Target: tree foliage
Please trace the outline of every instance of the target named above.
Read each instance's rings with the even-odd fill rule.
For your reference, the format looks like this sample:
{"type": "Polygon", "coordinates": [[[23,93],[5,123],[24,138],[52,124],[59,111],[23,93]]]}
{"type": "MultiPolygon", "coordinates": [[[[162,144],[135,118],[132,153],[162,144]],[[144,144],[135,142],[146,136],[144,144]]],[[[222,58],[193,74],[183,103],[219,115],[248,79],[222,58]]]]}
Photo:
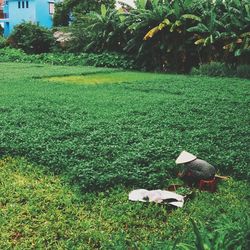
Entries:
{"type": "Polygon", "coordinates": [[[101,5],[103,4],[108,7],[113,8],[114,8],[115,4],[115,0],[90,0],[92,1],[84,0],[66,0],[64,1],[56,4],[55,8],[54,25],[57,26],[67,26],[69,22],[70,17],[70,13],[71,14],[76,17],[80,14],[85,14],[90,12],[91,11],[98,11],[101,5]]]}
{"type": "Polygon", "coordinates": [[[181,0],[170,1],[166,0],[135,0],[136,8],[128,11],[126,9],[115,10],[105,5],[101,5],[97,11],[92,11],[86,14],[79,11],[74,6],[75,14],[75,20],[72,28],[74,36],[73,50],[96,52],[110,51],[123,52],[127,54],[135,56],[137,62],[140,67],[147,70],[172,71],[178,71],[185,72],[190,70],[194,66],[215,61],[222,61],[231,64],[245,64],[250,63],[250,4],[248,0],[217,0],[213,1],[181,0]]]}
{"type": "Polygon", "coordinates": [[[62,2],[58,2],[60,3],[55,3],[55,12],[53,18],[53,25],[56,26],[68,26],[69,24],[70,15],[69,10],[66,5],[62,2]]]}
{"type": "Polygon", "coordinates": [[[27,53],[33,53],[37,54],[46,52],[50,51],[55,42],[53,36],[52,32],[49,30],[39,26],[32,23],[28,23],[24,22],[16,26],[15,27],[8,39],[8,42],[12,47],[21,49],[27,53]]]}

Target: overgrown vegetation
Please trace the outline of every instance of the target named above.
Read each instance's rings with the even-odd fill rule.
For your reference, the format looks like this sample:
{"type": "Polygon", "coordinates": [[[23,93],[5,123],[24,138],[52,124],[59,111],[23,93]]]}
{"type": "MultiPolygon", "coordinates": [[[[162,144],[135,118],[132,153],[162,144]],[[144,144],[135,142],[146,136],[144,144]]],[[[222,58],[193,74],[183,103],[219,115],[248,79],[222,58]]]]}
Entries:
{"type": "MultiPolygon", "coordinates": [[[[34,54],[32,55],[24,53],[22,50],[6,47],[0,50],[0,62],[16,62],[37,63],[59,65],[64,65],[75,66],[73,65],[83,66],[87,65],[94,66],[114,68],[133,69],[137,68],[135,61],[132,57],[124,55],[117,53],[112,53],[110,52],[98,54],[90,53],[81,53],[77,55],[72,53],[50,53],[34,54]]],[[[6,42],[3,38],[3,45],[4,47],[6,42]]],[[[0,48],[1,46],[1,39],[0,41],[0,48]]]]}
{"type": "Polygon", "coordinates": [[[53,46],[55,42],[53,37],[53,33],[49,30],[32,23],[26,23],[24,22],[14,27],[14,29],[8,39],[8,44],[15,48],[19,48],[26,52],[27,53],[31,54],[32,53],[37,54],[42,53],[49,52],[53,46]]]}
{"type": "Polygon", "coordinates": [[[7,42],[5,38],[1,36],[0,37],[0,49],[7,47],[7,42]]]}
{"type": "MultiPolygon", "coordinates": [[[[205,72],[205,68],[211,68],[206,72],[215,71],[210,75],[234,75],[248,77],[249,73],[250,43],[250,5],[248,0],[219,0],[213,1],[179,0],[171,1],[147,0],[137,1],[137,8],[114,9],[114,1],[107,0],[99,1],[69,1],[57,4],[55,19],[55,25],[67,25],[70,17],[72,24],[67,28],[55,28],[54,31],[58,30],[61,35],[65,34],[67,39],[60,43],[52,36],[52,32],[30,23],[23,23],[17,26],[7,42],[13,47],[19,48],[28,53],[34,53],[53,52],[58,53],[63,51],[69,53],[69,57],[72,58],[71,52],[77,55],[84,53],[91,53],[88,58],[91,65],[111,67],[135,68],[148,71],[179,72],[190,72],[193,67],[201,66],[199,73],[205,72]],[[226,65],[214,69],[215,65],[226,65]],[[98,52],[99,56],[91,55],[98,52]]],[[[0,41],[0,47],[4,47],[7,43],[0,41]]]]}
{"type": "Polygon", "coordinates": [[[70,14],[71,15],[75,17],[79,15],[80,14],[85,14],[90,12],[91,11],[98,11],[100,8],[102,4],[110,8],[114,8],[115,6],[115,0],[94,0],[90,1],[86,0],[65,0],[62,2],[57,2],[55,5],[56,9],[55,7],[56,12],[54,18],[53,16],[55,26],[64,26],[69,24],[68,22],[70,18],[70,14]]]}
{"type": "Polygon", "coordinates": [[[190,74],[197,75],[211,76],[230,77],[237,77],[250,79],[250,65],[240,65],[236,66],[228,65],[224,63],[214,62],[209,63],[211,64],[206,64],[202,65],[198,68],[193,68],[190,74]]]}
{"type": "Polygon", "coordinates": [[[250,52],[250,5],[248,0],[224,0],[208,1],[186,0],[165,1],[151,0],[137,1],[137,8],[129,11],[129,12],[107,8],[103,4],[99,12],[94,12],[79,14],[75,17],[71,31],[74,37],[70,49],[76,51],[83,51],[96,52],[111,51],[124,52],[132,55],[136,55],[137,63],[141,68],[149,70],[186,72],[199,64],[205,64],[214,61],[224,62],[228,64],[249,64],[250,52]]]}
{"type": "Polygon", "coordinates": [[[4,35],[3,34],[4,30],[2,26],[0,24],[0,37],[4,35]]]}
{"type": "Polygon", "coordinates": [[[214,194],[197,192],[194,200],[188,201],[183,209],[174,210],[164,205],[135,203],[128,201],[128,190],[121,187],[108,191],[104,191],[97,194],[80,194],[78,190],[74,189],[57,176],[47,172],[40,166],[33,165],[22,159],[3,158],[0,162],[0,249],[29,249],[33,248],[38,249],[150,249],[165,249],[169,250],[178,249],[205,249],[224,250],[233,249],[246,250],[249,244],[249,231],[250,227],[249,214],[248,184],[230,179],[220,184],[218,192],[214,194]],[[194,232],[191,225],[192,220],[194,227],[194,232]]]}
{"type": "MultiPolygon", "coordinates": [[[[0,38],[0,49],[3,44],[3,48],[0,51],[0,62],[13,62],[32,63],[36,63],[57,65],[80,66],[92,66],[113,68],[128,69],[139,69],[140,67],[136,63],[135,58],[122,54],[109,52],[105,52],[100,54],[90,53],[81,53],[77,55],[73,53],[46,53],[35,55],[26,54],[22,50],[6,47],[6,40],[0,38]]],[[[224,63],[214,62],[209,63],[211,64],[204,64],[197,68],[192,68],[191,75],[215,76],[226,77],[238,77],[243,78],[250,79],[250,67],[247,63],[246,65],[231,66],[224,63]]]]}

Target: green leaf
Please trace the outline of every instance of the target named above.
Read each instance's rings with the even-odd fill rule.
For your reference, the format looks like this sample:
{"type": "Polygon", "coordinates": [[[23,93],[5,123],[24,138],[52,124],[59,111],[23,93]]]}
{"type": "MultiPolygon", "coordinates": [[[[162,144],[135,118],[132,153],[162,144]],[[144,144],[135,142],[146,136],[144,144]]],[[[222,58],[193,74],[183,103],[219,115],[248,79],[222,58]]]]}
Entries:
{"type": "Polygon", "coordinates": [[[192,5],[193,1],[194,0],[185,0],[184,3],[184,8],[186,9],[192,5]]]}
{"type": "Polygon", "coordinates": [[[201,18],[195,15],[191,14],[185,14],[180,17],[183,19],[188,19],[200,22],[203,20],[201,18]]]}
{"type": "Polygon", "coordinates": [[[249,5],[245,5],[245,9],[247,13],[247,16],[250,17],[250,3],[249,5]]]}
{"type": "Polygon", "coordinates": [[[197,250],[205,250],[204,245],[204,243],[201,235],[195,222],[193,222],[195,221],[191,219],[191,221],[193,228],[196,238],[196,244],[197,250]]]}
{"type": "Polygon", "coordinates": [[[179,5],[179,1],[174,1],[174,6],[173,4],[174,8],[174,13],[176,17],[179,17],[180,15],[181,10],[179,5]]]}
{"type": "Polygon", "coordinates": [[[123,9],[119,9],[118,11],[118,15],[121,22],[124,23],[124,22],[126,18],[124,14],[124,13],[123,9]]]}
{"type": "Polygon", "coordinates": [[[106,17],[107,11],[106,7],[103,3],[101,6],[101,13],[102,17],[106,17]]]}
{"type": "Polygon", "coordinates": [[[241,49],[237,49],[234,54],[236,57],[241,56],[242,52],[242,50],[241,49]]]}
{"type": "Polygon", "coordinates": [[[210,35],[210,43],[213,44],[214,42],[214,40],[213,35],[210,35]]]}
{"type": "Polygon", "coordinates": [[[138,0],[137,3],[137,7],[140,9],[145,9],[146,8],[147,0],[138,0]]]}

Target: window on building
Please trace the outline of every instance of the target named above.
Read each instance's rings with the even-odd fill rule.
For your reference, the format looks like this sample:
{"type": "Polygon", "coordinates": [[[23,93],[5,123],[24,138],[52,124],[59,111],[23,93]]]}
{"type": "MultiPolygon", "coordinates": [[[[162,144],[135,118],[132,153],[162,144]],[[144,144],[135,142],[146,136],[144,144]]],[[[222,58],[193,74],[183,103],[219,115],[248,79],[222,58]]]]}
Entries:
{"type": "Polygon", "coordinates": [[[50,2],[49,5],[49,14],[53,15],[54,13],[54,3],[50,2]]]}
{"type": "Polygon", "coordinates": [[[18,1],[18,6],[19,10],[21,8],[29,8],[29,1],[18,1]]]}

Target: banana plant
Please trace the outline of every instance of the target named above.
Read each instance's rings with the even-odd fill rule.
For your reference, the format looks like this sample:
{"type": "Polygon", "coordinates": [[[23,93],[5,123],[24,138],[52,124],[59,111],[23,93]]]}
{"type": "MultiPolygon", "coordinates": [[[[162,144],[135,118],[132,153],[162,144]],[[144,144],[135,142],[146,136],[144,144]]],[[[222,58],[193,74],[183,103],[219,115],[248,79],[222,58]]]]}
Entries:
{"type": "Polygon", "coordinates": [[[172,4],[168,2],[164,4],[166,4],[167,11],[166,12],[167,14],[163,21],[159,23],[159,24],[148,31],[144,37],[144,40],[147,40],[151,38],[159,32],[166,28],[168,28],[171,33],[176,31],[176,32],[180,33],[184,32],[185,21],[189,20],[199,22],[201,22],[201,18],[191,13],[187,13],[191,10],[190,7],[192,4],[193,0],[177,0],[172,3],[172,4]]]}
{"type": "Polygon", "coordinates": [[[196,40],[194,42],[195,45],[200,45],[205,46],[214,44],[215,42],[221,38],[221,33],[225,30],[224,25],[219,19],[218,15],[215,11],[215,5],[209,12],[209,13],[205,11],[203,12],[206,13],[206,17],[204,14],[204,20],[200,19],[199,23],[196,25],[187,29],[188,33],[189,32],[195,33],[196,40]]]}
{"type": "Polygon", "coordinates": [[[143,8],[139,9],[132,10],[127,16],[125,21],[126,27],[127,25],[127,30],[130,34],[130,38],[128,42],[126,47],[123,49],[126,51],[131,52],[138,49],[138,46],[141,47],[143,38],[149,27],[155,26],[158,23],[165,17],[167,12],[165,8],[161,5],[154,5],[152,9],[143,8]]]}
{"type": "Polygon", "coordinates": [[[241,1],[238,0],[234,1],[229,1],[225,6],[226,11],[222,18],[225,24],[225,28],[227,32],[224,37],[225,43],[223,49],[229,53],[233,53],[235,57],[239,57],[245,51],[250,49],[250,3],[247,1],[241,1]]]}
{"type": "Polygon", "coordinates": [[[85,15],[78,17],[78,21],[79,25],[84,27],[83,32],[85,34],[85,38],[88,42],[85,46],[85,50],[88,51],[101,52],[99,51],[109,50],[115,47],[118,48],[122,46],[123,42],[123,36],[120,24],[122,20],[117,10],[111,10],[106,8],[105,5],[101,5],[100,13],[93,11],[85,15]]]}
{"type": "Polygon", "coordinates": [[[201,48],[207,48],[209,52],[208,54],[211,54],[212,50],[217,51],[222,51],[218,57],[224,58],[227,54],[232,54],[232,52],[234,56],[240,56],[245,51],[249,49],[250,43],[249,45],[250,38],[249,34],[250,26],[250,3],[246,0],[231,0],[227,1],[217,0],[212,3],[206,3],[202,5],[202,9],[203,17],[201,21],[196,25],[189,28],[188,27],[188,31],[194,34],[194,44],[201,48]],[[225,52],[223,56],[223,48],[225,52]]]}
{"type": "MultiPolygon", "coordinates": [[[[153,4],[152,5],[153,10],[160,8],[162,11],[161,15],[158,14],[155,18],[154,21],[147,25],[147,31],[144,33],[143,38],[144,42],[142,42],[141,51],[147,50],[149,46],[153,48],[155,53],[159,53],[161,57],[156,59],[161,62],[163,68],[169,68],[174,66],[172,65],[178,65],[177,67],[181,68],[182,71],[185,71],[185,66],[187,59],[193,52],[193,45],[189,46],[190,44],[190,34],[187,33],[186,28],[189,23],[195,23],[201,21],[201,18],[196,15],[192,14],[192,6],[193,0],[177,0],[170,2],[171,1],[158,2],[158,6],[153,4]]],[[[151,54],[151,58],[157,57],[151,54]]],[[[141,25],[141,22],[138,24],[141,25]]]]}

